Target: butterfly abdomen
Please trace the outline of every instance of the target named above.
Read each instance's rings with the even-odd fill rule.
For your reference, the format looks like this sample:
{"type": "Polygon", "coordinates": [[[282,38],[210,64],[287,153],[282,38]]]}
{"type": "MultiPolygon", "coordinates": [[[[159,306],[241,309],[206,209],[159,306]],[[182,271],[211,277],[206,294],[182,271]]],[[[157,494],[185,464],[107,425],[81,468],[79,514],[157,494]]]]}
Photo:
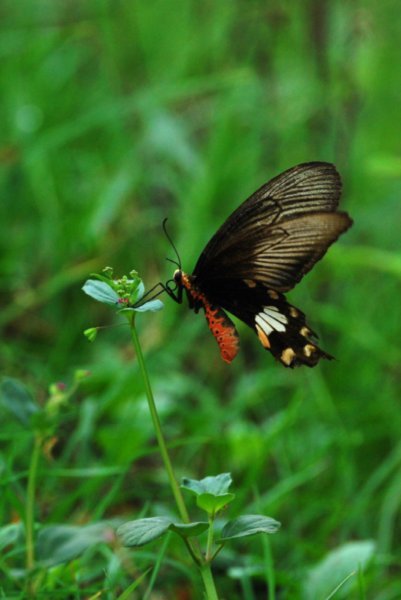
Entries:
{"type": "Polygon", "coordinates": [[[209,328],[216,340],[219,346],[221,357],[225,362],[230,363],[235,357],[239,350],[239,337],[236,328],[223,309],[211,303],[203,292],[198,288],[194,277],[182,272],[181,277],[181,283],[187,293],[190,307],[198,312],[200,308],[204,309],[206,318],[209,328]]]}
{"type": "Polygon", "coordinates": [[[237,331],[233,323],[221,308],[213,306],[206,302],[204,306],[206,319],[208,323],[209,328],[214,336],[219,346],[222,359],[228,363],[232,362],[239,350],[239,339],[237,331]]]}

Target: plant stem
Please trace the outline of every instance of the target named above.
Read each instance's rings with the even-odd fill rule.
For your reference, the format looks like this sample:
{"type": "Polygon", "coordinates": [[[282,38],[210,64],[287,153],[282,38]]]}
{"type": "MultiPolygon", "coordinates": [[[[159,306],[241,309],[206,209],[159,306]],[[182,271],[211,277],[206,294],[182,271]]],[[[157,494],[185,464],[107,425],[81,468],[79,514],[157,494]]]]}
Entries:
{"type": "Polygon", "coordinates": [[[273,562],[273,558],[269,540],[268,541],[267,536],[263,536],[263,544],[265,559],[267,565],[267,569],[266,571],[267,575],[268,595],[268,599],[275,600],[276,596],[275,591],[275,574],[273,562]]]}
{"type": "Polygon", "coordinates": [[[144,383],[148,403],[160,451],[168,476],[170,484],[176,503],[181,518],[184,523],[189,523],[190,521],[183,497],[175,476],[162,431],[152,390],[139,340],[135,326],[135,313],[130,320],[132,338],[136,352],[139,365],[144,383]]]}
{"type": "Polygon", "coordinates": [[[35,563],[34,546],[34,523],[35,501],[36,482],[37,470],[42,442],[42,435],[36,434],[29,468],[27,488],[26,511],[25,528],[26,532],[26,567],[29,572],[33,568],[35,563]]]}
{"type": "Polygon", "coordinates": [[[204,585],[206,593],[207,600],[219,600],[215,586],[213,577],[210,566],[209,564],[205,564],[200,567],[200,571],[201,575],[204,585]]]}
{"type": "Polygon", "coordinates": [[[211,562],[213,554],[212,551],[213,547],[214,531],[214,517],[210,516],[209,517],[209,526],[207,540],[206,553],[205,557],[207,562],[211,562]]]}
{"type": "MultiPolygon", "coordinates": [[[[159,447],[179,513],[183,522],[188,524],[190,521],[189,517],[181,491],[176,479],[163,435],[151,386],[139,340],[135,326],[135,314],[133,314],[130,320],[131,333],[139,365],[143,379],[150,412],[154,427],[159,447]]],[[[210,566],[203,558],[199,549],[195,550],[187,539],[184,539],[187,548],[195,563],[198,566],[204,586],[207,600],[218,600],[218,596],[210,566]]],[[[211,539],[213,541],[213,533],[211,539]]]]}

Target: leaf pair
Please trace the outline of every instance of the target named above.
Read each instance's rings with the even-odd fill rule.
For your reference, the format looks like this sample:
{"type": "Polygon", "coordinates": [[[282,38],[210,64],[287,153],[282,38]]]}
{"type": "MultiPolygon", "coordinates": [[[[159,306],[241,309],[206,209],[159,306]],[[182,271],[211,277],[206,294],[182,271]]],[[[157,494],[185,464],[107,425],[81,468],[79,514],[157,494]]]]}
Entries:
{"type": "MultiPolygon", "coordinates": [[[[189,491],[196,496],[197,506],[208,513],[208,521],[200,521],[187,524],[177,523],[167,517],[154,517],[141,519],[128,522],[118,528],[117,533],[122,539],[124,546],[138,547],[151,542],[163,536],[168,531],[172,531],[184,538],[197,537],[213,526],[216,514],[235,498],[234,494],[227,491],[232,482],[231,473],[224,473],[216,476],[210,476],[200,480],[184,478],[181,487],[189,491]]],[[[226,541],[264,533],[268,534],[276,532],[280,526],[280,523],[269,517],[261,515],[243,515],[235,519],[228,521],[221,530],[220,535],[215,541],[221,547],[226,541]]]]}
{"type": "Polygon", "coordinates": [[[163,303],[157,299],[145,302],[137,306],[140,301],[144,296],[145,292],[145,288],[143,283],[136,271],[131,271],[130,278],[125,276],[119,279],[112,279],[113,272],[111,268],[106,268],[104,271],[105,275],[96,274],[92,275],[97,279],[90,279],[86,281],[82,289],[88,295],[99,302],[122,309],[126,309],[138,312],[157,311],[163,309],[163,303]]]}
{"type": "MultiPolygon", "coordinates": [[[[128,522],[122,525],[118,528],[117,533],[121,538],[124,546],[131,547],[139,547],[149,543],[163,536],[168,531],[173,531],[183,538],[196,537],[206,531],[209,527],[209,522],[194,522],[187,524],[175,523],[170,519],[166,517],[151,517],[128,522]]],[[[276,532],[280,528],[280,523],[273,519],[262,515],[244,515],[227,522],[221,531],[220,536],[215,543],[222,544],[229,540],[256,535],[262,533],[270,534],[276,532]]]]}

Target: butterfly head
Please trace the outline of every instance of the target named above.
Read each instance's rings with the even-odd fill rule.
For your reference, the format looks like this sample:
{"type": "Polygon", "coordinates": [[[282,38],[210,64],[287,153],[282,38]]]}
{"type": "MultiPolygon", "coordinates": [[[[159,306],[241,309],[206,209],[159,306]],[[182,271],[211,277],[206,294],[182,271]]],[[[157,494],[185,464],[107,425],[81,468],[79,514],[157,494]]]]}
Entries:
{"type": "Polygon", "coordinates": [[[172,282],[173,280],[177,287],[178,288],[185,288],[188,292],[189,290],[193,296],[194,291],[198,291],[196,283],[196,276],[187,274],[180,268],[174,271],[172,282]]]}
{"type": "Polygon", "coordinates": [[[174,282],[179,286],[183,285],[182,284],[182,281],[183,273],[181,269],[177,269],[174,271],[173,278],[174,282]]]}

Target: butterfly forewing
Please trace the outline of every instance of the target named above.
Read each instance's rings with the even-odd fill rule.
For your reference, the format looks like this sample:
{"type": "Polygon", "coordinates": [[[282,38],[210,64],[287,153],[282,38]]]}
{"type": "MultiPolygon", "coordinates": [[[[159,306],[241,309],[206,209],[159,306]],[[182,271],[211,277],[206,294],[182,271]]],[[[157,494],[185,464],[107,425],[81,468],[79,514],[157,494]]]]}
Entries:
{"type": "Polygon", "coordinates": [[[204,271],[208,271],[209,261],[218,255],[222,255],[225,250],[230,251],[235,242],[247,241],[250,245],[254,239],[262,237],[267,240],[270,227],[301,215],[324,212],[332,212],[336,210],[341,192],[341,179],[334,165],[327,163],[312,162],[299,165],[288,170],[269,181],[253,194],[229,216],[225,222],[211,239],[200,256],[194,270],[194,274],[202,275],[204,271]]]}
{"type": "Polygon", "coordinates": [[[209,259],[206,280],[232,278],[252,278],[268,287],[281,291],[288,291],[300,280],[325,253],[329,247],[350,224],[348,216],[343,213],[319,213],[296,218],[280,225],[275,225],[268,227],[268,235],[259,237],[254,236],[251,242],[245,240],[232,245],[224,251],[209,259]]]}

